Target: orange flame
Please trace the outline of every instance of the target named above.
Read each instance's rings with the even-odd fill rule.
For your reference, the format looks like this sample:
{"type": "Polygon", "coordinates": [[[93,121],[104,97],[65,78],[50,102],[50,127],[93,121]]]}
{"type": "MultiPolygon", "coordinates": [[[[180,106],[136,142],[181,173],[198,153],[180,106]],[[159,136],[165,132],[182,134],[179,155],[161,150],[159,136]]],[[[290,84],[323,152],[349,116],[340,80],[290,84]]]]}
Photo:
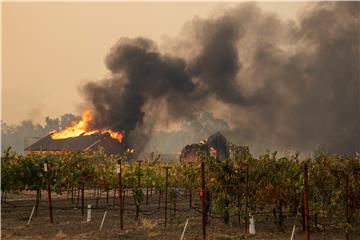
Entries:
{"type": "Polygon", "coordinates": [[[51,132],[51,137],[54,139],[63,139],[80,136],[81,135],[103,134],[107,133],[113,138],[121,142],[123,138],[123,135],[119,132],[114,131],[110,129],[106,129],[96,130],[90,129],[89,124],[89,123],[93,118],[91,111],[85,111],[83,115],[81,120],[77,123],[74,123],[73,126],[67,128],[59,131],[55,131],[51,132]]]}

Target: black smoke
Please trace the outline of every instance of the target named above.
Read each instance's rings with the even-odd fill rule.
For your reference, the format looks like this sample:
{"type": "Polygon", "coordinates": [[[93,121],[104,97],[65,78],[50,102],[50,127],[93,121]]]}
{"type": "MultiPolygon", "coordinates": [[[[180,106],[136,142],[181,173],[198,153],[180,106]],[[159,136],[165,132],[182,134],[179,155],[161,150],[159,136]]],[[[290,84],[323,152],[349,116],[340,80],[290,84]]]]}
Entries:
{"type": "Polygon", "coordinates": [[[149,140],[155,127],[158,123],[198,119],[201,112],[211,112],[223,119],[237,132],[251,132],[252,134],[239,135],[235,140],[260,148],[285,148],[289,146],[302,150],[309,151],[321,148],[331,151],[346,153],[353,153],[359,150],[360,135],[359,124],[360,120],[359,85],[359,38],[360,34],[359,15],[360,2],[325,2],[321,3],[309,3],[296,20],[283,20],[272,13],[264,12],[254,3],[247,3],[226,9],[215,17],[207,19],[196,18],[186,23],[178,39],[174,39],[175,48],[165,53],[152,41],[141,37],[133,39],[122,38],[110,51],[105,60],[106,65],[112,76],[104,81],[87,83],[82,89],[96,116],[92,126],[102,128],[107,127],[129,133],[137,131],[136,138],[149,140]]]}
{"type": "Polygon", "coordinates": [[[109,127],[115,130],[129,131],[134,130],[137,126],[142,124],[145,114],[142,108],[146,102],[155,99],[166,98],[168,104],[174,107],[180,104],[181,97],[185,97],[195,91],[195,85],[192,80],[190,75],[185,71],[186,63],[184,59],[168,55],[164,55],[157,52],[155,44],[151,40],[142,38],[130,39],[123,38],[112,48],[110,53],[106,58],[106,65],[113,75],[112,79],[107,79],[101,82],[96,82],[88,83],[83,89],[87,98],[95,109],[95,114],[94,127],[109,127]]]}

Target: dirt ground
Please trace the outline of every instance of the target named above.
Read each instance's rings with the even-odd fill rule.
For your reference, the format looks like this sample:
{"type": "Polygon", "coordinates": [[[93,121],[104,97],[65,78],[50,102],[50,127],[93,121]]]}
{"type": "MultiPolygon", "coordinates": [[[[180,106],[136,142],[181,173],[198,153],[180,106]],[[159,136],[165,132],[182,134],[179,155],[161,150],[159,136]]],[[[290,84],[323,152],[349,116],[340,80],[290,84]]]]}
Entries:
{"type": "MultiPolygon", "coordinates": [[[[132,240],[145,239],[180,239],[186,221],[189,217],[189,222],[183,239],[201,239],[201,215],[196,210],[189,208],[187,199],[178,199],[177,204],[177,211],[175,216],[172,209],[168,210],[168,227],[164,227],[164,214],[163,201],[158,209],[158,196],[154,195],[149,198],[149,204],[141,204],[140,224],[135,218],[135,207],[131,196],[125,198],[124,231],[119,230],[119,209],[113,205],[112,193],[107,204],[104,193],[99,201],[98,208],[92,209],[92,222],[86,223],[86,209],[83,217],[81,213],[80,202],[76,208],[76,195],[73,203],[67,195],[53,195],[54,217],[54,224],[49,223],[49,215],[46,192],[43,192],[37,215],[33,217],[31,224],[27,224],[32,208],[35,202],[35,193],[31,192],[17,194],[8,194],[6,202],[2,203],[1,211],[1,239],[8,239],[128,239],[132,240]],[[102,230],[99,229],[106,208],[108,212],[102,230]]],[[[285,220],[285,232],[279,232],[271,216],[259,215],[255,217],[256,235],[252,236],[245,233],[245,226],[243,222],[239,224],[237,216],[232,217],[228,225],[223,224],[222,219],[211,218],[207,231],[207,239],[252,239],[256,240],[265,239],[283,240],[290,239],[295,217],[290,217],[285,220]]],[[[343,228],[326,230],[324,235],[323,231],[311,232],[311,239],[317,239],[336,240],[345,239],[345,233],[343,228]]],[[[294,240],[304,239],[300,222],[297,220],[294,240]]],[[[96,205],[92,192],[86,192],[85,206],[89,204],[96,205]]],[[[360,239],[360,229],[356,229],[352,234],[352,239],[360,239]]],[[[194,201],[194,205],[199,204],[194,201]]]]}

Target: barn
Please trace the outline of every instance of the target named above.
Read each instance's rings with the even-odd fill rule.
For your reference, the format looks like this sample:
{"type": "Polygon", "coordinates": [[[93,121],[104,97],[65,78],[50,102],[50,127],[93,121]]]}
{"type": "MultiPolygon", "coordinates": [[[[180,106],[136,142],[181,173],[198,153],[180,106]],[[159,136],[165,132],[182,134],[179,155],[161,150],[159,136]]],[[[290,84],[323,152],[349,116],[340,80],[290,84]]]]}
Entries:
{"type": "Polygon", "coordinates": [[[96,151],[102,148],[106,154],[120,154],[127,150],[125,144],[111,137],[109,134],[105,133],[106,134],[101,134],[83,135],[61,139],[53,139],[51,134],[47,135],[31,145],[24,149],[28,152],[52,152],[71,151],[75,152],[82,151],[96,151]]]}

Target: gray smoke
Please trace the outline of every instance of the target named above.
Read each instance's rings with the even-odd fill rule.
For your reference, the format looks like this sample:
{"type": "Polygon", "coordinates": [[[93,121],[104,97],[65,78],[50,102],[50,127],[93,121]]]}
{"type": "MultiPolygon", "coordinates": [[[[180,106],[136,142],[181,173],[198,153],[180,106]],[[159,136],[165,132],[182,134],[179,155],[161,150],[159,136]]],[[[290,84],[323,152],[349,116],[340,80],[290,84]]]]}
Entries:
{"type": "Polygon", "coordinates": [[[197,18],[186,23],[179,39],[173,41],[178,48],[166,53],[162,52],[153,41],[143,38],[128,39],[123,37],[110,51],[105,62],[112,75],[109,79],[98,82],[92,82],[85,85],[83,91],[95,114],[94,127],[106,127],[127,132],[138,132],[133,137],[149,140],[158,117],[168,121],[197,120],[202,112],[212,112],[227,122],[238,133],[250,133],[231,138],[239,143],[246,143],[255,147],[284,148],[291,146],[297,149],[310,151],[319,148],[335,152],[352,153],[359,150],[360,135],[359,124],[360,120],[359,93],[359,38],[360,34],[359,17],[360,2],[324,2],[310,4],[302,13],[297,21],[282,20],[274,14],[261,11],[255,4],[241,4],[227,10],[213,18],[205,19],[197,18]],[[227,108],[223,112],[214,101],[227,108]],[[188,49],[178,49],[190,45],[188,49]]]}

